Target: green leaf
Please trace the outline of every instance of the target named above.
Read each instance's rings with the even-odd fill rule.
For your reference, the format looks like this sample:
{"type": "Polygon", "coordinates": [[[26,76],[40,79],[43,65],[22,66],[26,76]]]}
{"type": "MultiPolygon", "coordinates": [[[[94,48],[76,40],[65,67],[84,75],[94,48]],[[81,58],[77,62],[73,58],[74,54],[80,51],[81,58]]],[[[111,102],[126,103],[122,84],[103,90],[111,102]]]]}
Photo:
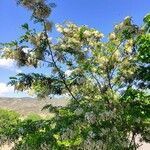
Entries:
{"type": "Polygon", "coordinates": [[[22,29],[27,30],[29,30],[29,25],[26,23],[22,25],[22,29]]]}

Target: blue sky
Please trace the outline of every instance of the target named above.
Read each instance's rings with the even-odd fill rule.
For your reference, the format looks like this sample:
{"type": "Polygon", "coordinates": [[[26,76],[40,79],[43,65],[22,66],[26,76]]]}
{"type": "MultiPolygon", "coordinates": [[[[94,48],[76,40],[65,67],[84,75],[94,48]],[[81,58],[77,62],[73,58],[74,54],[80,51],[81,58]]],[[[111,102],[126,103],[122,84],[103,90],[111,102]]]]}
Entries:
{"type": "MultiPolygon", "coordinates": [[[[105,34],[108,34],[112,29],[114,25],[122,20],[126,16],[132,16],[135,23],[140,25],[142,23],[142,19],[146,14],[150,12],[150,0],[55,0],[54,2],[58,5],[54,10],[50,19],[55,23],[62,23],[65,21],[71,21],[80,25],[88,25],[89,27],[93,27],[99,30],[105,34]]],[[[21,7],[16,6],[16,0],[1,0],[0,7],[0,42],[8,42],[18,38],[22,31],[20,26],[26,22],[30,21],[30,13],[25,9],[21,7]]],[[[17,68],[13,61],[0,60],[0,96],[26,96],[26,94],[18,93],[13,93],[13,87],[7,87],[6,84],[9,80],[9,76],[12,76],[21,71],[32,72],[33,68],[28,69],[24,68],[17,68]]],[[[44,73],[44,70],[43,69],[33,70],[37,72],[40,71],[44,73]]],[[[52,36],[56,35],[53,32],[52,36]]]]}

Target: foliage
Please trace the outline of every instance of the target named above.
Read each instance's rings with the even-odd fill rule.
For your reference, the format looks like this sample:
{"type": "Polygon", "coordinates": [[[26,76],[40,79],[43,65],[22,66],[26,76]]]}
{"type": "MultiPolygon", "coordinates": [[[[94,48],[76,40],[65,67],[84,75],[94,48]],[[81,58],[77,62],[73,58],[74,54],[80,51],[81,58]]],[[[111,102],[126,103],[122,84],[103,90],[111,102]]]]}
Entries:
{"type": "Polygon", "coordinates": [[[50,105],[46,106],[50,111],[56,114],[51,120],[24,121],[16,126],[13,134],[8,135],[8,139],[12,139],[16,142],[15,149],[45,149],[60,150],[64,149],[68,150],[73,149],[94,150],[92,149],[101,150],[114,150],[118,149],[123,150],[137,149],[139,145],[135,141],[136,135],[141,135],[141,140],[150,141],[149,133],[150,129],[150,97],[149,93],[150,81],[149,71],[150,73],[150,62],[149,58],[150,54],[150,25],[149,14],[144,17],[142,28],[134,24],[131,17],[127,17],[120,23],[115,26],[113,31],[103,40],[104,36],[101,32],[87,26],[79,26],[70,22],[62,25],[56,25],[56,29],[60,33],[59,38],[53,42],[49,36],[49,31],[47,27],[48,17],[50,13],[50,6],[46,5],[44,0],[30,2],[26,0],[19,2],[33,12],[32,18],[36,23],[40,23],[42,28],[41,32],[37,33],[35,29],[31,29],[27,23],[22,26],[26,33],[17,41],[9,43],[3,44],[3,48],[2,57],[14,59],[17,61],[19,66],[32,66],[36,68],[43,66],[48,67],[49,75],[43,74],[19,74],[15,77],[11,78],[10,84],[15,86],[16,90],[32,92],[38,96],[42,97],[49,96],[56,94],[68,94],[70,97],[70,103],[65,107],[54,107],[50,105]]]}
{"type": "Polygon", "coordinates": [[[25,119],[25,120],[29,120],[36,121],[41,120],[43,118],[39,115],[34,113],[30,113],[25,119]]]}
{"type": "Polygon", "coordinates": [[[0,109],[0,145],[5,142],[7,138],[7,134],[10,134],[11,132],[16,126],[20,121],[19,116],[19,114],[14,111],[7,110],[3,109],[0,109]]]}

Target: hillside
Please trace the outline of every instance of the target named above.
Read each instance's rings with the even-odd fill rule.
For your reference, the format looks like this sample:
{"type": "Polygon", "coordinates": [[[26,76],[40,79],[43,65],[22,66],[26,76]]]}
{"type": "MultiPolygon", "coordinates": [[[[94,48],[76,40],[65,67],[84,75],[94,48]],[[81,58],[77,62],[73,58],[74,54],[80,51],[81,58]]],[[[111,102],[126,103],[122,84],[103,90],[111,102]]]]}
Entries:
{"type": "Polygon", "coordinates": [[[68,101],[67,99],[51,99],[39,100],[31,98],[26,97],[24,98],[11,98],[1,97],[0,100],[0,108],[3,108],[17,111],[18,112],[23,116],[25,116],[31,113],[43,114],[47,114],[49,112],[45,110],[46,111],[41,111],[42,107],[48,104],[52,104],[54,106],[63,106],[67,105],[68,101]]]}

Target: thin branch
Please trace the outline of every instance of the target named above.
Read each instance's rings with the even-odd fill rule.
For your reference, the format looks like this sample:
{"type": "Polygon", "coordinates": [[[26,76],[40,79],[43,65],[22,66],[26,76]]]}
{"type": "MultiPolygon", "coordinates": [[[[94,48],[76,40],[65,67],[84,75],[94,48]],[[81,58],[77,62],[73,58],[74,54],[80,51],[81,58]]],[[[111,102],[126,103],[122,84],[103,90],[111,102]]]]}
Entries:
{"type": "Polygon", "coordinates": [[[92,72],[91,73],[92,77],[94,78],[97,83],[97,84],[99,88],[100,92],[102,92],[102,88],[100,83],[97,78],[96,78],[92,72]]]}
{"type": "Polygon", "coordinates": [[[110,73],[107,65],[106,67],[106,71],[107,75],[108,85],[110,88],[111,89],[112,89],[111,80],[110,73]]]}
{"type": "Polygon", "coordinates": [[[43,20],[44,26],[44,30],[47,41],[48,46],[51,58],[54,65],[57,70],[59,75],[63,82],[66,88],[72,97],[72,98],[78,102],[77,98],[74,96],[66,82],[66,81],[62,73],[61,72],[60,68],[58,67],[55,61],[52,50],[51,49],[50,42],[49,44],[48,36],[45,23],[43,20]]]}
{"type": "MultiPolygon", "coordinates": [[[[112,70],[111,69],[109,70],[107,65],[106,67],[106,70],[108,82],[108,86],[109,86],[111,90],[113,87],[111,84],[111,81],[113,73],[110,75],[110,72],[108,72],[112,70]]],[[[122,43],[120,43],[113,52],[112,52],[110,57],[108,61],[108,65],[109,65],[110,61],[111,61],[112,57],[114,54],[118,49],[120,47],[122,43]]],[[[115,69],[114,68],[114,70],[115,70],[115,69]]]]}

